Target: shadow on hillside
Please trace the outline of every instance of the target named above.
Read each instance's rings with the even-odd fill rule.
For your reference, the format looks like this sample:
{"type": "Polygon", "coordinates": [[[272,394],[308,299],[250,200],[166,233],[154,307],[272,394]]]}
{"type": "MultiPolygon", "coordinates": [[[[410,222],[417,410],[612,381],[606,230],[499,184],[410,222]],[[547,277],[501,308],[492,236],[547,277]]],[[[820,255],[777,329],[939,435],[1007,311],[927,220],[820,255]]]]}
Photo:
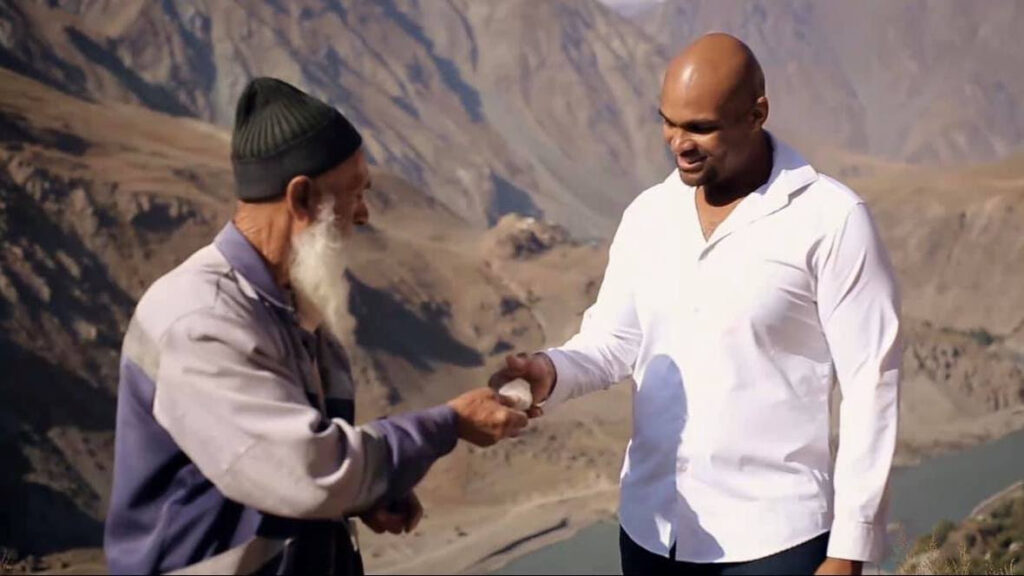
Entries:
{"type": "Polygon", "coordinates": [[[25,455],[27,450],[52,456],[44,462],[53,462],[53,446],[45,439],[53,427],[70,426],[92,431],[113,430],[115,414],[115,400],[74,374],[55,366],[4,338],[0,338],[0,365],[5,366],[5,375],[0,380],[0,451],[3,461],[0,471],[0,542],[24,555],[41,555],[76,547],[96,547],[102,544],[102,523],[83,510],[72,496],[77,494],[83,502],[97,497],[69,468],[36,469],[25,455]],[[39,481],[52,480],[58,484],[58,490],[39,481]]]}
{"type": "Polygon", "coordinates": [[[505,214],[514,213],[529,217],[543,218],[543,211],[534,203],[529,194],[511,182],[492,172],[491,179],[494,192],[487,210],[488,226],[493,227],[505,214]]]}
{"type": "Polygon", "coordinates": [[[474,122],[482,122],[484,118],[482,99],[475,87],[464,79],[457,65],[453,61],[438,54],[433,43],[420,24],[416,22],[402,11],[393,0],[382,0],[379,5],[385,16],[389,18],[412,39],[421,45],[431,59],[441,80],[449,90],[455,94],[467,115],[474,122]]]}
{"type": "Polygon", "coordinates": [[[0,111],[0,142],[29,143],[55,149],[73,156],[82,156],[89,148],[90,144],[78,135],[58,130],[38,128],[34,127],[24,116],[11,112],[0,111]]]}
{"type": "Polygon", "coordinates": [[[407,307],[390,293],[365,284],[349,272],[351,286],[350,311],[357,319],[356,340],[361,347],[388,352],[402,358],[418,369],[424,371],[431,371],[430,361],[466,367],[475,367],[483,364],[483,357],[478,351],[460,342],[451,335],[444,322],[448,314],[446,310],[426,308],[417,313],[407,307]]]}
{"type": "Polygon", "coordinates": [[[0,508],[0,541],[5,547],[15,549],[20,556],[48,554],[74,548],[102,546],[103,524],[80,509],[73,500],[63,493],[41,484],[24,480],[24,476],[30,469],[30,463],[21,450],[19,438],[5,435],[6,440],[0,442],[0,451],[4,456],[3,472],[0,476],[0,486],[3,496],[3,504],[0,508]]]}
{"type": "MultiPolygon", "coordinates": [[[[44,436],[52,427],[71,426],[88,431],[109,431],[114,429],[116,409],[116,399],[107,392],[94,386],[76,374],[55,365],[38,355],[23,348],[0,335],[0,365],[4,366],[4,376],[0,380],[0,418],[6,420],[10,418],[44,436]]],[[[6,475],[6,470],[0,474],[6,475]]]]}
{"type": "Polygon", "coordinates": [[[121,82],[121,84],[137,97],[144,106],[175,116],[191,116],[190,110],[180,102],[170,90],[163,86],[148,82],[137,73],[125,65],[117,55],[112,46],[102,46],[73,26],[67,26],[64,31],[73,45],[90,61],[105,69],[121,82]]]}
{"type": "MultiPolygon", "coordinates": [[[[104,262],[85,245],[81,237],[66,223],[63,227],[56,219],[60,217],[46,211],[40,205],[65,203],[72,190],[81,184],[74,182],[66,182],[39,169],[36,178],[46,183],[40,200],[34,199],[25,188],[16,186],[5,173],[0,172],[0,191],[4,192],[7,205],[3,241],[11,245],[21,246],[24,260],[45,284],[49,296],[43,299],[17,275],[10,276],[20,296],[19,307],[28,312],[35,323],[41,324],[43,314],[49,314],[71,327],[75,319],[82,319],[97,328],[94,345],[114,350],[120,347],[122,333],[119,323],[125,321],[135,302],[114,280],[104,262]],[[38,247],[50,260],[62,253],[78,270],[73,276],[64,265],[55,266],[44,260],[33,247],[38,247]]],[[[103,229],[111,229],[115,224],[103,220],[103,212],[95,211],[103,229]]],[[[70,220],[79,216],[75,214],[63,215],[70,220]]]]}

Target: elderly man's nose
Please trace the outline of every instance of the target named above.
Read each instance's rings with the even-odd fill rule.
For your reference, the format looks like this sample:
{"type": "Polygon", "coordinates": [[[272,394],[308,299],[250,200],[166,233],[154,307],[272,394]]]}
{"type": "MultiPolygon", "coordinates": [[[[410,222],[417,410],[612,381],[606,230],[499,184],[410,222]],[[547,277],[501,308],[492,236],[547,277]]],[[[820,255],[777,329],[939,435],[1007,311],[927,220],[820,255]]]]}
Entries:
{"type": "Polygon", "coordinates": [[[353,220],[355,225],[364,225],[368,223],[369,219],[369,211],[368,207],[365,202],[360,202],[355,211],[353,220]]]}

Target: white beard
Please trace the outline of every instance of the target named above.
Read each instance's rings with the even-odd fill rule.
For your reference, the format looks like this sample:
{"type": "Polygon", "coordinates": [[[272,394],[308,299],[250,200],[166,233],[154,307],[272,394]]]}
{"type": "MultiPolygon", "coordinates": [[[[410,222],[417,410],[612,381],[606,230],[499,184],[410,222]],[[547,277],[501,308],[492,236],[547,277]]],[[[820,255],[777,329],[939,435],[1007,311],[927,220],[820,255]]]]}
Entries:
{"type": "Polygon", "coordinates": [[[323,324],[334,337],[343,342],[348,340],[355,323],[348,310],[350,284],[345,276],[347,265],[344,234],[336,226],[333,197],[323,200],[318,208],[316,221],[292,239],[289,275],[300,317],[314,325],[323,324]]]}

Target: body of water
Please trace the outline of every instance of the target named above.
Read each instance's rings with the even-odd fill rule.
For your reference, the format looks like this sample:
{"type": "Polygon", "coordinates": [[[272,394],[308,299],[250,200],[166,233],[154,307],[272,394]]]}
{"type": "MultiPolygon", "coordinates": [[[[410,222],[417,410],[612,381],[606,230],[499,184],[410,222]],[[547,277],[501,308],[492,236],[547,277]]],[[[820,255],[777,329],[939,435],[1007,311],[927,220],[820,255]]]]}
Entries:
{"type": "MultiPolygon", "coordinates": [[[[919,536],[926,533],[942,519],[958,521],[966,517],[977,504],[1017,481],[1024,479],[1024,430],[998,440],[963,450],[934,457],[917,466],[895,470],[891,479],[889,521],[903,525],[903,534],[889,537],[894,551],[883,567],[892,571],[896,562],[919,536]]],[[[582,530],[572,538],[552,545],[515,560],[495,574],[620,574],[618,547],[618,526],[613,523],[601,523],[582,530]]]]}

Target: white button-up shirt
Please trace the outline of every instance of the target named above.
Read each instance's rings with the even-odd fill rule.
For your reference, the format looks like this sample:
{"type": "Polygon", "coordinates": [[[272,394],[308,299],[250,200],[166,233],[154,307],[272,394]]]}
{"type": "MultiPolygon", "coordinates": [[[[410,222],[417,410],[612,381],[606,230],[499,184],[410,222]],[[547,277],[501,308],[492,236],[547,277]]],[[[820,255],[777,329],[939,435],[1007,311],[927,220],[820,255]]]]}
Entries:
{"type": "Polygon", "coordinates": [[[743,199],[707,241],[703,236],[695,204],[695,190],[682,183],[677,172],[640,195],[625,212],[610,249],[609,262],[597,300],[585,315],[580,332],[562,347],[548,351],[557,371],[557,383],[546,405],[551,406],[633,376],[633,430],[621,473],[620,523],[631,538],[647,550],[667,556],[674,542],[677,560],[696,562],[736,562],[766,557],[831,530],[828,556],[876,562],[883,552],[885,495],[896,439],[900,358],[899,302],[890,262],[863,201],[843,184],[817,172],[795,152],[774,138],[774,163],[769,182],[743,199]],[[829,396],[836,377],[842,394],[838,451],[833,472],[830,453],[829,396]]]}

